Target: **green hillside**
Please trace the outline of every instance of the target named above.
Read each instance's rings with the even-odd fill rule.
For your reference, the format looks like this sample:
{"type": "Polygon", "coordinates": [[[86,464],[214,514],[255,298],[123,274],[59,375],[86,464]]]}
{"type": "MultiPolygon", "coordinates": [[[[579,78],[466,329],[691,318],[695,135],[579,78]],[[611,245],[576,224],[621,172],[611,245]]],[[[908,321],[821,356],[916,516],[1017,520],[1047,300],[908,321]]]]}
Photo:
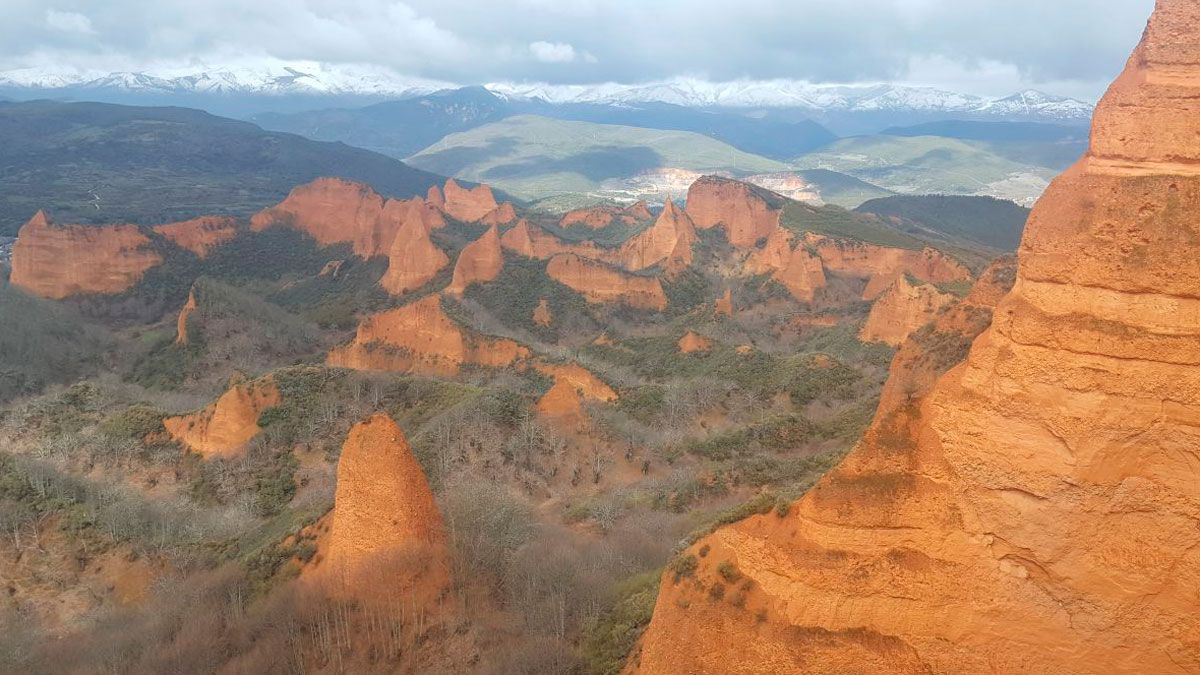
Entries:
{"type": "Polygon", "coordinates": [[[900,220],[904,228],[918,234],[938,239],[976,244],[1003,251],[1014,251],[1019,246],[1025,223],[1031,211],[1012,202],[987,197],[924,195],[898,195],[869,201],[858,207],[856,211],[900,220]]]}
{"type": "Polygon", "coordinates": [[[1055,170],[1029,161],[1023,162],[998,154],[987,143],[934,136],[909,137],[880,135],[842,139],[818,151],[798,157],[793,163],[799,169],[826,169],[846,174],[888,190],[903,194],[950,194],[991,196],[1028,204],[1037,198],[1056,174],[1055,170]]]}
{"type": "Polygon", "coordinates": [[[701,172],[727,172],[737,175],[786,171],[789,167],[779,162],[737,150],[731,146],[696,133],[569,121],[528,115],[513,117],[468,131],[450,135],[406,160],[409,164],[428,171],[486,183],[528,200],[569,192],[582,193],[629,190],[631,179],[652,170],[667,168],[701,172]]]}

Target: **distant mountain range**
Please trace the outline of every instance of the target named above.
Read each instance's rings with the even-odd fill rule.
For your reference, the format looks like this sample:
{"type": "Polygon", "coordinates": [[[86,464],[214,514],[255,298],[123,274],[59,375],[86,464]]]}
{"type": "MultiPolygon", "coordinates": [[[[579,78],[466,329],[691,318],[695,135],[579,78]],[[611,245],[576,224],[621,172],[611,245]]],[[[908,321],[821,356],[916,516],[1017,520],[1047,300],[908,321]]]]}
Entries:
{"type": "MultiPolygon", "coordinates": [[[[1073,122],[1087,122],[1093,106],[1085,102],[1032,90],[1001,97],[986,97],[931,88],[888,84],[827,85],[790,80],[711,82],[688,78],[641,84],[564,85],[497,83],[484,85],[488,91],[512,101],[615,106],[660,103],[692,108],[796,110],[816,119],[849,115],[951,116],[979,119],[1073,122]]],[[[296,110],[290,99],[329,99],[364,103],[415,97],[457,87],[450,83],[401,77],[382,69],[304,63],[284,63],[254,68],[228,68],[104,73],[25,69],[0,72],[0,93],[21,97],[75,97],[130,103],[129,97],[185,97],[192,106],[194,96],[214,97],[214,106],[230,104],[218,99],[244,99],[251,110],[296,110]]]]}

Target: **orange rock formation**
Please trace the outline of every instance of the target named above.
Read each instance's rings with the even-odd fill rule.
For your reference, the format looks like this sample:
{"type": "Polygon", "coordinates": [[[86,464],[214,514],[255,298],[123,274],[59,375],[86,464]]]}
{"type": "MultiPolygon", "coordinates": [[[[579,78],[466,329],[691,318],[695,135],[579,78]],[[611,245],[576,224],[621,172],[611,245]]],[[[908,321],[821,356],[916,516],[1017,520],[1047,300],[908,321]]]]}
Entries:
{"type": "MultiPolygon", "coordinates": [[[[444,186],[442,210],[451,217],[464,222],[477,222],[497,209],[498,205],[490,188],[484,184],[470,189],[462,187],[453,179],[449,179],[444,186]]],[[[503,222],[509,222],[516,218],[514,213],[513,217],[503,222]]]]}
{"type": "Polygon", "coordinates": [[[629,669],[641,673],[844,673],[1180,673],[1200,671],[1200,528],[1200,490],[1193,449],[1200,446],[1200,225],[1200,95],[1200,5],[1192,0],[1160,0],[1141,44],[1097,110],[1090,152],[1052,185],[1035,208],[1024,236],[1016,284],[996,308],[991,326],[975,340],[965,361],[938,379],[926,396],[903,397],[900,407],[881,410],[870,433],[847,459],[795,504],[784,518],[770,513],[719,530],[685,552],[698,560],[690,578],[665,576],[653,620],[629,669]],[[713,594],[721,562],[737,571],[738,606],[713,594]]]}
{"type": "Polygon", "coordinates": [[[187,345],[189,341],[188,332],[188,321],[191,315],[197,308],[197,304],[195,296],[195,290],[194,286],[189,291],[189,295],[177,318],[177,336],[174,344],[183,346],[187,345]]]}
{"type": "Polygon", "coordinates": [[[927,247],[920,250],[895,248],[860,242],[832,239],[819,234],[807,233],[803,242],[820,257],[826,271],[855,277],[866,278],[868,282],[862,297],[869,300],[878,297],[901,275],[908,274],[918,279],[934,283],[965,281],[971,278],[969,270],[960,263],[938,250],[927,247]]]}
{"type": "Polygon", "coordinates": [[[510,223],[518,219],[513,204],[506,202],[501,204],[478,221],[486,225],[501,225],[510,223]]]}
{"type": "Polygon", "coordinates": [[[461,327],[442,311],[439,295],[430,295],[412,303],[368,317],[360,323],[354,342],[333,349],[327,359],[328,365],[364,370],[374,370],[443,375],[456,375],[463,364],[503,367],[529,356],[529,351],[512,340],[491,338],[473,334],[461,327]]]}
{"type": "Polygon", "coordinates": [[[583,402],[588,401],[611,402],[619,398],[614,390],[588,370],[574,363],[558,365],[538,362],[534,364],[536,370],[554,379],[554,384],[539,400],[536,407],[539,413],[556,419],[579,422],[584,418],[583,402]]]}
{"type": "Polygon", "coordinates": [[[681,353],[690,353],[707,352],[711,350],[713,345],[712,340],[690,330],[676,343],[681,353]]]}
{"type": "Polygon", "coordinates": [[[552,325],[553,317],[546,298],[541,298],[533,313],[532,319],[536,324],[545,327],[552,325]]]}
{"type": "Polygon", "coordinates": [[[572,253],[595,259],[602,259],[609,254],[591,242],[568,243],[541,228],[531,224],[526,219],[522,219],[501,237],[502,248],[526,257],[540,259],[548,259],[561,253],[572,253]]]}
{"type": "Polygon", "coordinates": [[[639,201],[634,204],[624,208],[606,205],[574,210],[564,214],[559,223],[561,228],[568,228],[582,225],[590,229],[601,229],[616,222],[631,225],[653,218],[645,202],[639,201]]]}
{"type": "Polygon", "coordinates": [[[429,485],[399,426],[387,414],[377,413],[352,427],[342,448],[337,471],[337,484],[328,542],[321,568],[337,590],[369,599],[400,590],[408,600],[416,595],[429,600],[448,585],[449,574],[444,525],[429,485]]]}
{"type": "Polygon", "coordinates": [[[480,238],[464,247],[459,256],[456,263],[451,284],[447,289],[448,293],[459,296],[463,294],[468,286],[474,283],[482,283],[494,280],[503,269],[503,254],[496,226],[492,225],[480,238]]]}
{"type": "Polygon", "coordinates": [[[409,219],[404,221],[394,238],[388,255],[389,267],[378,283],[392,295],[398,295],[419,288],[431,280],[445,267],[449,264],[449,257],[431,241],[426,224],[416,219],[409,219]]]}
{"type": "Polygon", "coordinates": [[[658,278],[633,275],[605,264],[569,253],[557,255],[550,259],[546,270],[550,277],[580,293],[589,303],[622,303],[636,308],[663,311],[667,306],[667,299],[658,278]]]}
{"type": "Polygon", "coordinates": [[[792,246],[794,237],[789,230],[777,225],[772,230],[763,247],[754,250],[746,260],[745,270],[753,274],[772,273],[772,278],[781,283],[800,302],[813,302],[817,290],[826,286],[827,281],[822,260],[803,243],[792,246]]]}
{"type": "Polygon", "coordinates": [[[616,255],[621,265],[630,271],[639,271],[664,262],[668,272],[677,272],[691,264],[693,258],[692,249],[697,239],[695,228],[690,218],[672,202],[668,201],[655,223],[649,228],[627,240],[620,248],[616,255]]]}
{"type": "Polygon", "coordinates": [[[940,291],[931,284],[911,283],[907,275],[901,275],[875,302],[867,319],[860,332],[860,339],[866,342],[880,342],[899,347],[911,333],[932,321],[940,311],[954,302],[954,296],[940,291]]]}
{"type": "Polygon", "coordinates": [[[191,414],[164,419],[163,425],[171,437],[206,458],[215,457],[230,457],[238,455],[261,430],[258,425],[258,419],[263,411],[280,403],[280,393],[273,379],[268,376],[259,380],[236,383],[212,404],[201,410],[191,414]]]}
{"type": "Polygon", "coordinates": [[[98,226],[52,224],[44,212],[40,211],[21,228],[12,250],[10,283],[40,297],[58,299],[80,294],[116,294],[126,291],[140,281],[146,271],[160,264],[163,258],[150,247],[150,240],[135,225],[118,225],[98,226]]]}
{"type": "Polygon", "coordinates": [[[210,250],[237,237],[237,220],[230,217],[204,216],[194,219],[154,226],[153,230],[162,235],[176,245],[194,253],[203,259],[210,250]]]}
{"type": "Polygon", "coordinates": [[[724,228],[728,241],[736,248],[746,250],[754,247],[761,240],[769,236],[779,223],[781,213],[779,209],[768,202],[764,191],[745,183],[715,176],[704,176],[691,185],[688,192],[686,210],[698,229],[708,229],[719,226],[724,228]]]}
{"type": "Polygon", "coordinates": [[[446,223],[437,209],[420,199],[404,200],[386,200],[367,185],[336,178],[319,178],[310,183],[294,188],[284,201],[253,216],[251,220],[251,230],[261,231],[274,226],[286,226],[302,231],[322,245],[350,242],[356,255],[363,257],[388,254],[397,233],[405,222],[417,220],[428,229],[441,227],[446,223]]]}

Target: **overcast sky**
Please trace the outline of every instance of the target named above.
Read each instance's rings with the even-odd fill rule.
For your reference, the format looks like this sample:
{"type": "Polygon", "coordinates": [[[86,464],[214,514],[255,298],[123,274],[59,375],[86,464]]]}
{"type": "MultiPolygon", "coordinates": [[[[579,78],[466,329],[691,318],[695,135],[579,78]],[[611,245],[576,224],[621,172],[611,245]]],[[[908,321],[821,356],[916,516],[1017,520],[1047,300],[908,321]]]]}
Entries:
{"type": "Polygon", "coordinates": [[[0,0],[0,69],[52,65],[61,68],[135,70],[188,62],[245,65],[267,57],[381,66],[406,75],[469,84],[503,80],[559,83],[641,82],[687,75],[715,81],[783,78],[823,82],[894,81],[938,86],[979,94],[1004,94],[1028,86],[1084,98],[1095,98],[1118,71],[1140,35],[1154,0],[492,0],[0,0]]]}

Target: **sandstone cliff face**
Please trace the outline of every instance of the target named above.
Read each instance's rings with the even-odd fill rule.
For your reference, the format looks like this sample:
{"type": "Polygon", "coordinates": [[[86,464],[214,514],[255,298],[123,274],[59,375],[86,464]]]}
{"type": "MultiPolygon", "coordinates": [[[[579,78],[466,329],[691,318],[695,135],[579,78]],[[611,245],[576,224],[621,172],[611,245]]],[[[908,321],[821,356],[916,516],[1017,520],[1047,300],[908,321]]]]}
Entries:
{"type": "Polygon", "coordinates": [[[559,223],[560,227],[566,228],[582,226],[591,229],[601,229],[617,222],[627,225],[633,225],[653,218],[645,202],[640,201],[626,208],[611,206],[600,206],[574,210],[564,214],[559,223]]]}
{"type": "Polygon", "coordinates": [[[523,256],[536,259],[547,259],[562,253],[571,253],[595,259],[601,259],[610,255],[592,242],[568,243],[541,228],[531,224],[526,219],[522,219],[501,237],[501,243],[503,248],[523,256]]]}
{"type": "Polygon", "coordinates": [[[386,200],[367,185],[336,178],[320,178],[308,184],[294,188],[284,201],[253,216],[251,220],[251,230],[261,231],[274,226],[290,227],[306,233],[322,245],[350,242],[356,255],[363,257],[387,254],[398,231],[405,222],[415,219],[421,221],[428,228],[442,227],[444,223],[439,211],[421,200],[386,200]]]}
{"type": "Polygon", "coordinates": [[[192,252],[203,259],[211,249],[231,240],[237,236],[237,221],[232,217],[204,216],[194,219],[154,226],[153,230],[165,237],[177,246],[192,252]]]}
{"type": "Polygon", "coordinates": [[[558,420],[577,423],[582,422],[585,416],[582,404],[586,401],[611,402],[618,398],[617,394],[605,383],[589,371],[575,363],[565,364],[551,364],[539,362],[534,364],[536,370],[554,379],[554,384],[539,400],[536,407],[539,413],[558,420]]]}
{"type": "Polygon", "coordinates": [[[1200,574],[1200,488],[1192,449],[1200,445],[1200,225],[1193,213],[1200,205],[1200,97],[1200,5],[1190,0],[1160,0],[1142,44],[1097,110],[1091,152],[1050,187],[1033,212],[1022,244],[1016,284],[996,308],[991,326],[975,340],[966,361],[941,377],[928,393],[882,410],[871,432],[843,463],[794,505],[787,516],[758,516],[708,536],[694,576],[678,583],[666,576],[653,621],[630,667],[634,672],[1179,673],[1200,671],[1200,620],[1196,590],[1200,574]],[[710,601],[701,589],[721,581],[714,568],[724,560],[736,567],[747,589],[740,605],[710,601]]]}
{"type": "Polygon", "coordinates": [[[745,265],[746,271],[752,274],[771,273],[773,278],[785,287],[794,298],[802,302],[810,303],[814,300],[816,292],[827,284],[822,260],[803,243],[793,246],[794,237],[791,232],[778,225],[773,228],[762,247],[754,250],[747,258],[745,265]]]}
{"type": "Polygon", "coordinates": [[[496,226],[492,225],[482,237],[464,247],[457,259],[451,284],[447,289],[448,293],[459,296],[463,294],[468,286],[474,283],[483,283],[494,280],[500,273],[503,267],[503,254],[496,226]]]}
{"type": "Polygon", "coordinates": [[[188,321],[191,315],[197,308],[197,304],[195,296],[195,289],[194,287],[189,290],[188,298],[181,310],[177,319],[177,336],[174,344],[185,346],[189,343],[188,328],[188,321]]]}
{"type": "Polygon", "coordinates": [[[149,239],[134,225],[89,226],[52,224],[44,213],[40,211],[20,229],[12,251],[11,284],[40,297],[54,299],[83,294],[115,294],[123,292],[137,284],[148,270],[162,263],[162,257],[151,249],[149,239]]]}
{"type": "Polygon", "coordinates": [[[392,295],[398,295],[419,288],[431,280],[449,263],[449,257],[433,243],[425,224],[414,218],[404,221],[395,236],[388,254],[389,262],[388,269],[378,283],[392,295]]]}
{"type": "Polygon", "coordinates": [[[360,323],[354,341],[334,349],[327,358],[328,365],[363,370],[373,370],[454,376],[465,363],[494,367],[504,367],[529,356],[528,350],[511,340],[489,338],[468,333],[442,311],[439,295],[431,295],[410,304],[368,317],[360,323]]]}
{"type": "Polygon", "coordinates": [[[686,210],[698,229],[708,229],[719,226],[724,228],[728,241],[736,248],[745,250],[754,247],[758,241],[769,236],[778,225],[781,213],[767,202],[754,187],[741,182],[714,176],[704,176],[691,185],[688,192],[686,210]]]}
{"type": "Polygon", "coordinates": [[[501,225],[511,223],[517,220],[517,215],[513,206],[511,203],[506,202],[501,204],[478,221],[485,225],[501,225]]]}
{"type": "Polygon", "coordinates": [[[399,591],[409,600],[416,596],[423,600],[435,597],[449,582],[449,569],[443,522],[426,479],[398,425],[387,414],[377,413],[352,427],[343,446],[338,464],[336,493],[327,548],[319,567],[337,591],[369,599],[399,591]]]}
{"type": "MultiPolygon", "coordinates": [[[[490,188],[485,185],[480,185],[474,188],[468,189],[460,186],[455,180],[451,179],[446,182],[443,190],[444,202],[441,207],[447,215],[464,222],[477,222],[497,209],[498,205],[490,188]]],[[[510,218],[508,222],[516,218],[514,213],[514,218],[510,218]]]]}
{"type": "Polygon", "coordinates": [[[547,272],[550,277],[580,293],[589,303],[621,303],[635,308],[662,311],[667,307],[667,299],[658,278],[633,275],[599,262],[568,253],[553,256],[547,267],[547,272]]]}
{"type": "Polygon", "coordinates": [[[930,284],[913,284],[906,275],[901,275],[875,302],[859,336],[864,342],[880,342],[899,347],[910,334],[933,320],[941,310],[954,302],[954,296],[942,292],[930,284]]]}
{"type": "Polygon", "coordinates": [[[211,405],[192,414],[164,419],[163,425],[170,436],[205,458],[237,456],[260,431],[258,420],[263,411],[280,403],[280,393],[273,379],[267,377],[259,380],[236,383],[211,405]]]}
{"type": "Polygon", "coordinates": [[[808,233],[803,241],[821,258],[826,271],[868,279],[862,298],[869,300],[878,297],[901,275],[908,274],[920,280],[936,283],[970,280],[970,272],[961,264],[938,250],[928,247],[918,250],[894,248],[865,243],[831,239],[822,235],[808,233]]]}
{"type": "Polygon", "coordinates": [[[668,201],[657,220],[651,227],[627,240],[617,252],[617,257],[622,267],[632,271],[639,271],[664,262],[668,272],[677,272],[690,265],[693,258],[692,249],[697,239],[695,228],[690,218],[672,202],[668,201]]]}

